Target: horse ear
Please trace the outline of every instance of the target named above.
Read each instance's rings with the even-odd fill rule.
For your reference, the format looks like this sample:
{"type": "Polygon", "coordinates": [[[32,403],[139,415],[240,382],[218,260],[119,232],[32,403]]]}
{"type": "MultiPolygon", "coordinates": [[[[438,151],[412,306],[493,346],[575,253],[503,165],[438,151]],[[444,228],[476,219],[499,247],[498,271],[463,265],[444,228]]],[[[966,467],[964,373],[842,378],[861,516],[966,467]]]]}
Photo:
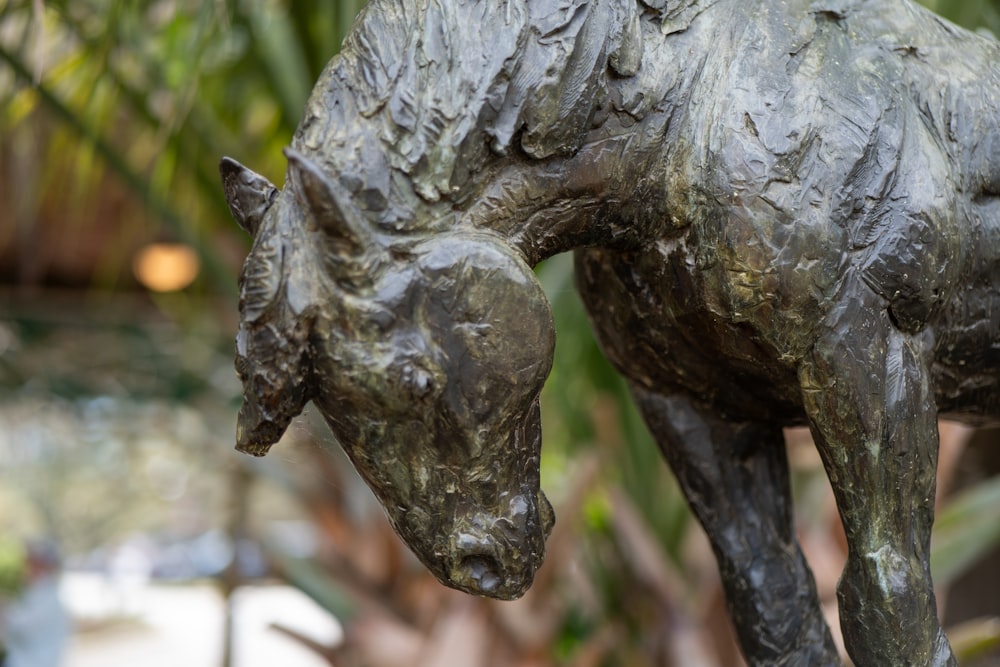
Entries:
{"type": "Polygon", "coordinates": [[[256,235],[260,222],[278,195],[278,189],[264,177],[232,159],[225,156],[220,162],[219,168],[225,194],[231,214],[242,229],[252,236],[256,235]]]}
{"type": "Polygon", "coordinates": [[[297,151],[289,147],[283,151],[289,162],[290,176],[294,186],[293,190],[301,203],[307,207],[316,223],[337,247],[339,254],[358,255],[364,251],[369,234],[367,223],[360,214],[341,205],[342,200],[348,196],[341,187],[326,175],[316,163],[297,151]]]}

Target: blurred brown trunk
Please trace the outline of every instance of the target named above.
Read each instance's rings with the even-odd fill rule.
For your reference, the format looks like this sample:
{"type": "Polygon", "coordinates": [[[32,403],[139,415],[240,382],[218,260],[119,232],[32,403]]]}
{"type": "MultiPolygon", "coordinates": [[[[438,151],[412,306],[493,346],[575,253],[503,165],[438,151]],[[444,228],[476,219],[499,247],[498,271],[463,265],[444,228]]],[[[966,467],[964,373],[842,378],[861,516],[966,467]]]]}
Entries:
{"type": "Polygon", "coordinates": [[[222,667],[234,667],[234,657],[235,615],[233,594],[242,582],[238,554],[238,548],[246,536],[249,499],[249,495],[252,483],[252,475],[246,466],[237,463],[232,469],[229,479],[229,517],[227,532],[232,548],[232,559],[220,578],[225,610],[222,667]]]}

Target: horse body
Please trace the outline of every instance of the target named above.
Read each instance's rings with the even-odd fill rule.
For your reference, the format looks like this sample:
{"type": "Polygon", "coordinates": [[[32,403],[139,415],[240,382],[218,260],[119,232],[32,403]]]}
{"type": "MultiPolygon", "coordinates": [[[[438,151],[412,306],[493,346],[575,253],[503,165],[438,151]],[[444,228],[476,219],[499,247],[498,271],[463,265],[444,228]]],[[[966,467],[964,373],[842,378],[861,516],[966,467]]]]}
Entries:
{"type": "Polygon", "coordinates": [[[933,382],[942,414],[979,421],[1000,416],[997,349],[1000,339],[995,286],[1000,260],[998,202],[983,175],[962,170],[973,161],[967,150],[987,141],[960,138],[977,132],[996,135],[1000,121],[995,102],[1000,96],[996,66],[989,62],[971,63],[967,81],[948,81],[941,62],[963,36],[935,23],[939,42],[906,47],[891,30],[914,34],[914,24],[885,26],[885,20],[909,14],[915,23],[929,16],[904,4],[891,10],[876,8],[840,19],[804,12],[806,27],[759,17],[760,7],[716,7],[708,11],[732,12],[741,32],[735,37],[705,17],[710,35],[692,34],[688,41],[717,45],[693,70],[730,73],[695,81],[679,96],[689,102],[673,111],[662,163],[649,171],[662,176],[662,216],[673,224],[653,229],[653,237],[621,250],[600,247],[577,250],[578,283],[605,351],[624,375],[647,389],[682,391],[734,418],[767,417],[790,425],[806,423],[797,366],[822,334],[830,313],[858,279],[878,297],[897,328],[913,333],[929,330],[934,344],[933,382]],[[874,45],[850,34],[859,24],[882,41],[874,45]]]}
{"type": "Polygon", "coordinates": [[[237,440],[241,449],[262,455],[309,399],[317,406],[407,543],[443,582],[470,592],[508,598],[522,594],[541,560],[552,513],[538,487],[538,395],[551,363],[552,321],[530,266],[555,253],[575,249],[579,288],[604,351],[623,375],[715,550],[741,646],[752,664],[824,665],[838,662],[792,522],[781,426],[809,424],[831,480],[851,548],[840,592],[846,643],[857,665],[954,664],[938,624],[928,563],[939,411],[978,420],[1000,418],[1000,274],[1000,48],[903,1],[746,3],[733,0],[433,2],[375,0],[365,11],[313,92],[290,151],[287,187],[281,192],[237,163],[223,161],[223,179],[234,216],[256,241],[243,273],[237,367],[246,387],[237,440]]]}

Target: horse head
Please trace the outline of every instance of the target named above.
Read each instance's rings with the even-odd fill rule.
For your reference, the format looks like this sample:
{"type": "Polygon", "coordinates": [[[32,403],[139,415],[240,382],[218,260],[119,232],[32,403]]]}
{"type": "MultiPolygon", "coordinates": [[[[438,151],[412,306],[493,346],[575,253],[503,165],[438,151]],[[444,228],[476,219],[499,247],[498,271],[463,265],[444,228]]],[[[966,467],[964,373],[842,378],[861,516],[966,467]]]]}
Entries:
{"type": "MultiPolygon", "coordinates": [[[[219,166],[232,214],[255,241],[242,273],[237,368],[245,388],[236,448],[262,456],[311,399],[409,546],[442,582],[468,592],[509,599],[523,594],[541,563],[553,512],[539,489],[540,419],[538,397],[553,360],[554,332],[549,305],[529,265],[566,248],[630,239],[635,234],[620,226],[595,234],[587,221],[604,211],[605,174],[629,138],[618,123],[592,151],[578,151],[615,103],[644,114],[644,95],[610,95],[610,85],[639,72],[642,9],[632,0],[561,3],[399,3],[377,0],[361,16],[315,86],[292,144],[284,190],[228,158],[219,166]],[[579,216],[575,202],[583,193],[591,205],[579,216]],[[531,223],[542,218],[552,224],[536,234],[531,223]]],[[[638,160],[613,171],[623,183],[642,170],[638,160]]]]}
{"type": "Polygon", "coordinates": [[[542,560],[545,540],[553,521],[551,508],[539,488],[538,461],[541,444],[539,394],[553,362],[554,328],[547,300],[524,257],[492,233],[465,229],[432,236],[390,234],[379,230],[351,205],[350,197],[311,159],[289,148],[289,179],[282,193],[260,176],[227,158],[220,167],[233,216],[255,239],[242,273],[237,368],[245,388],[238,426],[238,449],[263,455],[311,398],[406,543],[443,583],[470,592],[508,600],[525,592],[542,560]]]}

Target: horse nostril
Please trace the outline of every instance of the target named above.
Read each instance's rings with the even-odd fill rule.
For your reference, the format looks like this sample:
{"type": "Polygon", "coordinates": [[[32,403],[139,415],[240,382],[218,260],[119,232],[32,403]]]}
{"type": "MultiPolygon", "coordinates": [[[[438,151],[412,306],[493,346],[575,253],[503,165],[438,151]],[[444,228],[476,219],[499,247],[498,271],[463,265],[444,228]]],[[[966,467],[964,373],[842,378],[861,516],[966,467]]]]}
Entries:
{"type": "Polygon", "coordinates": [[[475,587],[484,593],[492,593],[501,583],[498,564],[492,557],[481,555],[463,557],[459,569],[465,579],[475,583],[475,587]]]}

